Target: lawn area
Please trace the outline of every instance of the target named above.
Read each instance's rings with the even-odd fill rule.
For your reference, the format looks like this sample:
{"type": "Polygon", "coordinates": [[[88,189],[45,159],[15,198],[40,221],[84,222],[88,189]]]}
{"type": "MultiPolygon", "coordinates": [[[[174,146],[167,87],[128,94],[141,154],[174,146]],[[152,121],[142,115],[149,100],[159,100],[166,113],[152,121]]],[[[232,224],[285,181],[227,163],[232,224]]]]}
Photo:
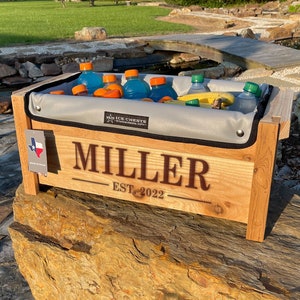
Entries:
{"type": "Polygon", "coordinates": [[[0,2],[0,46],[8,46],[18,44],[31,44],[49,41],[56,41],[70,39],[74,38],[74,32],[80,30],[84,27],[105,27],[108,37],[125,37],[149,35],[173,33],[175,32],[180,33],[192,31],[192,27],[184,25],[165,22],[156,20],[156,17],[169,15],[170,9],[154,6],[140,6],[136,5],[126,6],[124,1],[118,3],[120,5],[115,5],[113,0],[109,2],[95,1],[95,7],[90,7],[88,1],[78,2],[66,2],[66,8],[62,7],[61,3],[53,0],[38,1],[24,1],[0,2]]]}

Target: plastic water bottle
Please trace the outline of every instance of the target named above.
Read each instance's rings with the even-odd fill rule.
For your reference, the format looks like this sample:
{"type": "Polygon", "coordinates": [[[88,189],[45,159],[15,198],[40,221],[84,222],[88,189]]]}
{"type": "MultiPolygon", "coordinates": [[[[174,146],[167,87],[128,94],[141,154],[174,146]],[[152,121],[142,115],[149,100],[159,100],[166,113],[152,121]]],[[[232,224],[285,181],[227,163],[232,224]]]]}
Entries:
{"type": "Polygon", "coordinates": [[[198,93],[207,92],[209,91],[208,87],[204,84],[204,75],[202,74],[193,74],[191,80],[192,84],[188,92],[188,94],[194,94],[198,93]]]}
{"type": "Polygon", "coordinates": [[[151,93],[150,91],[149,98],[150,98],[155,102],[157,102],[163,98],[167,96],[171,98],[172,99],[176,100],[178,96],[176,92],[171,85],[167,83],[166,78],[167,77],[154,77],[150,79],[151,93]]]}
{"type": "Polygon", "coordinates": [[[80,63],[80,71],[82,72],[78,78],[77,82],[79,83],[77,84],[84,84],[87,88],[89,96],[90,95],[92,95],[96,89],[103,87],[104,85],[101,77],[96,74],[93,70],[93,64],[90,62],[86,62],[84,63],[80,63]]]}
{"type": "Polygon", "coordinates": [[[246,82],[242,93],[239,94],[235,99],[235,100],[234,104],[229,107],[229,110],[238,111],[239,111],[245,114],[249,113],[254,111],[258,103],[257,95],[259,94],[259,89],[260,89],[258,84],[251,82],[246,82]]]}
{"type": "Polygon", "coordinates": [[[124,96],[124,98],[131,99],[139,99],[146,98],[148,97],[150,92],[150,88],[147,82],[139,78],[139,74],[138,70],[134,69],[126,70],[124,74],[126,79],[127,80],[123,86],[124,96]]]}

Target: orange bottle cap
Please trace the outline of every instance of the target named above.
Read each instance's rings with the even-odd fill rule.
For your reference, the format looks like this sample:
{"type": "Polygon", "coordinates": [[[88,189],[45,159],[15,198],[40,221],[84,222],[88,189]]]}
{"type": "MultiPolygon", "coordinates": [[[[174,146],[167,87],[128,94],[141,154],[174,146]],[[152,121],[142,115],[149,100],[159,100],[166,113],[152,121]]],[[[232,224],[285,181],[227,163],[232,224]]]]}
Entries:
{"type": "Polygon", "coordinates": [[[110,83],[115,82],[117,78],[116,79],[116,75],[112,74],[106,74],[108,75],[103,75],[103,82],[106,83],[110,83]]]}
{"type": "Polygon", "coordinates": [[[106,87],[106,88],[110,90],[117,89],[120,91],[122,98],[124,94],[123,88],[120,84],[116,83],[112,83],[110,84],[106,87]]]}
{"type": "Polygon", "coordinates": [[[116,89],[112,89],[114,90],[109,90],[105,93],[103,97],[106,98],[121,98],[121,94],[120,90],[116,89]]]}
{"type": "Polygon", "coordinates": [[[73,95],[77,95],[81,93],[86,93],[88,92],[86,86],[83,84],[79,84],[81,85],[77,85],[72,88],[72,91],[73,95]]]}
{"type": "Polygon", "coordinates": [[[84,63],[80,63],[80,71],[91,70],[93,69],[93,65],[92,62],[86,62],[84,63]]]}
{"type": "Polygon", "coordinates": [[[54,91],[50,91],[50,94],[60,95],[64,95],[65,94],[64,90],[52,90],[54,91]]]}
{"type": "Polygon", "coordinates": [[[139,73],[137,69],[129,69],[131,70],[126,70],[124,74],[125,74],[125,78],[132,77],[136,77],[140,74],[139,73]]]}
{"type": "Polygon", "coordinates": [[[160,85],[166,84],[166,78],[164,77],[154,77],[150,79],[150,84],[151,86],[160,85]]]}
{"type": "Polygon", "coordinates": [[[98,97],[104,97],[104,96],[107,91],[107,89],[105,88],[100,88],[96,90],[95,90],[93,94],[93,96],[98,97]]]}

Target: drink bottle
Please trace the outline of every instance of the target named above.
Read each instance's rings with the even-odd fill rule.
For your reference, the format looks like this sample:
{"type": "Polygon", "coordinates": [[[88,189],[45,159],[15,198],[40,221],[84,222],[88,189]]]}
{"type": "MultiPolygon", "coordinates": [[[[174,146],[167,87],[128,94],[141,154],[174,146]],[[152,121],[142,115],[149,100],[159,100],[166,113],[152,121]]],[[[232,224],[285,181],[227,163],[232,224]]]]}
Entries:
{"type": "Polygon", "coordinates": [[[150,88],[147,82],[146,82],[142,79],[139,78],[139,74],[138,70],[134,69],[129,69],[131,70],[126,70],[124,75],[125,75],[126,80],[127,80],[123,86],[124,96],[124,98],[131,99],[139,99],[146,98],[148,97],[150,92],[150,88]]]}
{"type": "Polygon", "coordinates": [[[81,84],[74,86],[72,89],[72,94],[75,96],[86,96],[88,95],[88,91],[86,85],[82,84],[81,84]]]}
{"type": "Polygon", "coordinates": [[[102,78],[93,71],[93,64],[90,62],[86,62],[84,63],[80,63],[80,71],[82,72],[78,78],[77,83],[80,84],[84,84],[87,88],[89,96],[90,95],[92,95],[96,89],[100,88],[104,86],[102,78]]]}
{"type": "Polygon", "coordinates": [[[251,82],[246,82],[243,89],[243,92],[238,95],[235,99],[234,103],[229,107],[229,110],[238,111],[239,111],[245,114],[249,113],[254,111],[258,103],[257,96],[259,93],[259,85],[255,83],[251,82]]]}
{"type": "Polygon", "coordinates": [[[188,94],[194,94],[198,93],[205,92],[209,91],[208,87],[204,84],[204,78],[203,74],[193,74],[191,80],[192,84],[188,92],[188,94]]]}
{"type": "Polygon", "coordinates": [[[50,94],[59,95],[64,95],[65,94],[64,90],[52,90],[54,91],[50,91],[50,94]]]}
{"type": "Polygon", "coordinates": [[[124,94],[122,85],[118,82],[116,75],[112,74],[104,74],[103,77],[104,89],[111,90],[119,90],[120,96],[121,98],[124,94]]]}
{"type": "Polygon", "coordinates": [[[151,89],[149,96],[154,102],[157,102],[163,98],[167,96],[174,100],[176,100],[178,96],[176,92],[171,85],[167,83],[166,78],[167,77],[154,77],[150,79],[150,83],[151,89]]]}
{"type": "Polygon", "coordinates": [[[104,88],[106,88],[111,84],[118,84],[116,75],[114,74],[103,74],[102,80],[103,79],[104,88]]]}

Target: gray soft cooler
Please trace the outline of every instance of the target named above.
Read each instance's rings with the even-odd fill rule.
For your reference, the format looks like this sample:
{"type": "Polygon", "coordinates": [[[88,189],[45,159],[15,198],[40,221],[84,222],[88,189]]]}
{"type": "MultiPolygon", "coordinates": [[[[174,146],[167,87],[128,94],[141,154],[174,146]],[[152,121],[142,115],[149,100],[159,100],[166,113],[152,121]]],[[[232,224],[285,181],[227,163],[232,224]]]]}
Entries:
{"type": "MultiPolygon", "coordinates": [[[[30,118],[44,122],[91,129],[140,136],[177,142],[191,143],[230,148],[240,148],[247,147],[255,142],[258,123],[263,114],[264,107],[259,107],[253,112],[246,114],[225,110],[219,110],[197,107],[173,105],[124,99],[115,99],[75,96],[71,96],[71,89],[76,83],[79,74],[75,74],[66,81],[48,85],[30,92],[26,97],[26,110],[30,118]],[[59,89],[64,90],[66,95],[53,95],[48,92],[59,89]]],[[[242,91],[244,83],[218,80],[211,80],[207,82],[211,90],[238,93],[242,91]]],[[[191,77],[165,76],[179,95],[186,94],[191,84],[191,77]]],[[[150,78],[158,75],[145,75],[144,79],[149,82],[150,78]]],[[[120,74],[115,75],[124,83],[124,77],[120,74]]]]}

